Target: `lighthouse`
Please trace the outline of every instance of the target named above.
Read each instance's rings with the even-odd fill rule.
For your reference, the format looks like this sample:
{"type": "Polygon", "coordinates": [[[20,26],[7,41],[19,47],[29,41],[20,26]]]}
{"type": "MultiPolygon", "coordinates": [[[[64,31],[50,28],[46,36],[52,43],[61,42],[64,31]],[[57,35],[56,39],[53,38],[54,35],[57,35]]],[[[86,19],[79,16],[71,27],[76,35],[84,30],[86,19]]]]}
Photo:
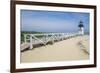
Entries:
{"type": "Polygon", "coordinates": [[[84,35],[84,26],[82,21],[80,21],[78,26],[79,28],[79,33],[80,35],[84,35]]]}

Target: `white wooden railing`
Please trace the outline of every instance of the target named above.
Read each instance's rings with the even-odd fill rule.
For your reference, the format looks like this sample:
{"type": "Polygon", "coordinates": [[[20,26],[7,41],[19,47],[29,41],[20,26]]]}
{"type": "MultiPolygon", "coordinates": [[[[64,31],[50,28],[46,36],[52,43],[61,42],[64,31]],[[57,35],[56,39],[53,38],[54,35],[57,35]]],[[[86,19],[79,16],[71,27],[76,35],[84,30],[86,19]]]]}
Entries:
{"type": "MultiPolygon", "coordinates": [[[[37,44],[41,44],[45,45],[49,42],[53,43],[52,44],[56,41],[58,41],[62,40],[76,36],[81,35],[78,33],[41,33],[39,34],[24,34],[24,43],[21,44],[25,45],[26,43],[28,48],[29,47],[31,50],[34,46],[33,45],[37,44]]],[[[21,49],[24,50],[22,49],[27,48],[24,46],[22,46],[21,49]]]]}

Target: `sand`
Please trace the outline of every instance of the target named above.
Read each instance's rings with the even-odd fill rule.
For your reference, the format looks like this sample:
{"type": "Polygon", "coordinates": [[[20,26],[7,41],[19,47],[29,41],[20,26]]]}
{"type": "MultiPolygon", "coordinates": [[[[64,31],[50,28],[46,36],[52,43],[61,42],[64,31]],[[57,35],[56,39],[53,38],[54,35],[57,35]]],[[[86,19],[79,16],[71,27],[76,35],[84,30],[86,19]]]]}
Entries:
{"type": "Polygon", "coordinates": [[[21,53],[21,61],[22,63],[39,62],[44,62],[59,61],[64,61],[79,60],[84,60],[89,59],[89,36],[85,35],[83,36],[79,36],[68,39],[61,41],[57,42],[52,45],[49,44],[49,45],[44,46],[32,49],[33,50],[29,50],[22,52],[21,53]]]}

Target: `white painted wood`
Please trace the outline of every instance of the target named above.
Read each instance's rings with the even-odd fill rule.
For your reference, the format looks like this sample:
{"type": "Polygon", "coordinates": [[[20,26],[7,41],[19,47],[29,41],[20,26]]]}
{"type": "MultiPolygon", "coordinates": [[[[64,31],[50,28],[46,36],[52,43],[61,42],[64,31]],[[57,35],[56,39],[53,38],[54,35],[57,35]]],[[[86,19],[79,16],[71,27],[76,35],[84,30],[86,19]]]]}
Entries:
{"type": "Polygon", "coordinates": [[[28,35],[24,34],[24,41],[26,44],[27,40],[26,42],[26,36],[28,35]]]}
{"type": "Polygon", "coordinates": [[[30,35],[30,48],[28,49],[33,49],[33,44],[32,39],[32,35],[30,35]]]}
{"type": "MultiPolygon", "coordinates": [[[[28,49],[32,49],[33,47],[33,45],[40,44],[46,45],[48,42],[51,42],[53,45],[55,40],[58,41],[62,40],[73,37],[79,35],[83,34],[78,32],[76,33],[50,33],[36,34],[24,34],[24,38],[25,42],[23,43],[28,43],[26,42],[30,41],[29,44],[30,45],[26,47],[22,47],[22,50],[28,47],[30,48],[28,49]],[[44,36],[40,38],[36,36],[44,36]],[[29,38],[26,37],[29,36],[29,38]]],[[[22,45],[22,44],[21,43],[21,45],[22,45]]]]}

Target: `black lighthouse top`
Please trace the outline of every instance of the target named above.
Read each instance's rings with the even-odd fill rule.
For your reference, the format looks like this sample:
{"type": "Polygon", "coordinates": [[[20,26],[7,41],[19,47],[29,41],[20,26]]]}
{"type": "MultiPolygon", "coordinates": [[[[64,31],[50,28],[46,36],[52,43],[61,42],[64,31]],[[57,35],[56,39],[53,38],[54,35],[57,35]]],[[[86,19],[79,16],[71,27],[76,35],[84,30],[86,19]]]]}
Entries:
{"type": "Polygon", "coordinates": [[[80,20],[78,27],[81,27],[79,28],[84,27],[82,20],[81,22],[80,20]]]}

